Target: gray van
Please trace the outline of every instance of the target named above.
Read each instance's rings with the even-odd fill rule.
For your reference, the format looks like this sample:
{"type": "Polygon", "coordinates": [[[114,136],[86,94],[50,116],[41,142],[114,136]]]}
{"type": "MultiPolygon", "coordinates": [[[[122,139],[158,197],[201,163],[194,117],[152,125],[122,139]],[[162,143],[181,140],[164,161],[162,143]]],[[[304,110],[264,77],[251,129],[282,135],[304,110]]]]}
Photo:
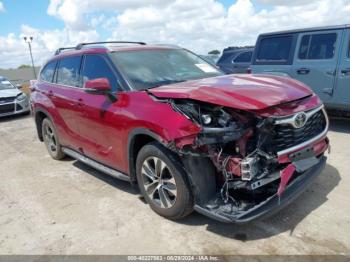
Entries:
{"type": "Polygon", "coordinates": [[[291,77],[303,82],[312,88],[315,93],[322,99],[328,109],[335,109],[350,112],[350,25],[343,25],[339,26],[335,26],[294,30],[262,34],[258,37],[255,50],[253,55],[251,68],[253,73],[263,73],[287,76],[291,77]]]}

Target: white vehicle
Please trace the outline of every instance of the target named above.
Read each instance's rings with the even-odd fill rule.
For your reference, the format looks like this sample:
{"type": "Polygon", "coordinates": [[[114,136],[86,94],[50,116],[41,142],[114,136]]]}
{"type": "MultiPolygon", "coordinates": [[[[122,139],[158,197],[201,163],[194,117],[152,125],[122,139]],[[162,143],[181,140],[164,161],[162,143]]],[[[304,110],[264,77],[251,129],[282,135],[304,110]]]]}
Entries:
{"type": "Polygon", "coordinates": [[[21,91],[7,79],[1,76],[0,77],[0,117],[5,116],[24,113],[29,113],[30,111],[29,100],[28,96],[21,91]]]}

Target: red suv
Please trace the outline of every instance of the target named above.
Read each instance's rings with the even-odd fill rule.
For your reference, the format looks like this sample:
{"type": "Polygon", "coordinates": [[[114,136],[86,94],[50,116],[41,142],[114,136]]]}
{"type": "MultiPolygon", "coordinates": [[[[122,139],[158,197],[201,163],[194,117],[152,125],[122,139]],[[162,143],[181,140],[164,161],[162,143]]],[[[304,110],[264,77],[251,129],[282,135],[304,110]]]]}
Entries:
{"type": "Polygon", "coordinates": [[[67,155],[110,175],[138,185],[143,196],[155,212],[170,219],[178,219],[190,214],[193,209],[212,218],[226,222],[243,223],[273,212],[288,204],[300,194],[324,168],[326,160],[328,119],[320,99],[305,85],[292,79],[269,75],[225,75],[216,68],[188,50],[173,46],[159,45],[149,45],[139,42],[99,42],[80,44],[73,48],[62,48],[45,64],[36,83],[32,87],[31,102],[39,139],[44,142],[50,155],[55,159],[61,159],[67,155]]]}

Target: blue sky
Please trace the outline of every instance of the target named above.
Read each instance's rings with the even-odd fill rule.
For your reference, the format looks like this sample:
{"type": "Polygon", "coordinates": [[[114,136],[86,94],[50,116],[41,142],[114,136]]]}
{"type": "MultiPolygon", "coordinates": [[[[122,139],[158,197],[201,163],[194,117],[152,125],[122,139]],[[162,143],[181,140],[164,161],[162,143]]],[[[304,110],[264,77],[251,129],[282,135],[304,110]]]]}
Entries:
{"type": "Polygon", "coordinates": [[[29,1],[21,0],[2,0],[3,5],[6,10],[0,14],[1,34],[16,33],[16,34],[20,33],[22,23],[23,24],[27,24],[36,28],[47,29],[49,30],[57,28],[64,27],[64,23],[61,21],[47,14],[47,9],[50,1],[40,0],[29,1]]]}
{"type": "Polygon", "coordinates": [[[31,1],[19,0],[0,0],[0,68],[16,67],[21,64],[28,63],[28,53],[27,46],[23,39],[24,34],[35,37],[32,45],[35,63],[41,65],[58,47],[75,45],[83,41],[114,40],[144,41],[148,43],[164,43],[180,45],[203,55],[213,49],[221,50],[228,46],[254,45],[257,37],[261,33],[289,29],[318,26],[350,23],[350,0],[194,0],[35,0],[31,1]]]}

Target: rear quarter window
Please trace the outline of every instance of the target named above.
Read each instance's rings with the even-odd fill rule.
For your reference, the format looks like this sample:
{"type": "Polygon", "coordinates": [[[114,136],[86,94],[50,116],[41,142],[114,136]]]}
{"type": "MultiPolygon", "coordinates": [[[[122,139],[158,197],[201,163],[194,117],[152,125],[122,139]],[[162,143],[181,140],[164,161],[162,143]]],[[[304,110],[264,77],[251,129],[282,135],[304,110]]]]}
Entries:
{"type": "Polygon", "coordinates": [[[278,36],[266,37],[261,39],[259,44],[255,60],[259,63],[287,63],[290,58],[291,51],[293,42],[293,35],[286,35],[284,36],[278,36]]]}
{"type": "Polygon", "coordinates": [[[300,44],[299,51],[298,55],[299,59],[317,60],[328,59],[333,59],[335,52],[335,46],[337,37],[337,33],[322,33],[324,34],[319,34],[303,35],[300,44]]]}
{"type": "Polygon", "coordinates": [[[40,77],[41,80],[48,82],[53,82],[53,79],[57,62],[58,61],[55,61],[47,63],[41,72],[40,77]]]}
{"type": "Polygon", "coordinates": [[[234,62],[239,63],[247,63],[251,62],[252,56],[252,52],[250,51],[248,52],[244,52],[238,55],[234,60],[234,62]]]}
{"type": "Polygon", "coordinates": [[[234,58],[235,53],[233,52],[224,52],[217,62],[217,64],[224,63],[231,63],[233,56],[234,58]]]}

